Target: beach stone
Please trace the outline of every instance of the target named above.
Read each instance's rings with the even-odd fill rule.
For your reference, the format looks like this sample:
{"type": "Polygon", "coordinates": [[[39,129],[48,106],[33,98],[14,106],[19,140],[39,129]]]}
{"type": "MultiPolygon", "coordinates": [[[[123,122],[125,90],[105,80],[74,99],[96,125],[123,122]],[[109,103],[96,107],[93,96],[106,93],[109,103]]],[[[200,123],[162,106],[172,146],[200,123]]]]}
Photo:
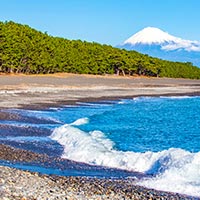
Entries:
{"type": "Polygon", "coordinates": [[[177,194],[158,191],[145,188],[140,186],[134,185],[134,182],[129,180],[119,179],[103,179],[83,177],[74,177],[52,176],[42,175],[38,173],[25,171],[20,170],[8,167],[0,166],[0,179],[1,183],[0,188],[0,199],[5,200],[64,200],[68,199],[79,200],[95,200],[99,199],[102,200],[106,199],[115,200],[129,199],[140,200],[169,200],[180,200],[178,199],[187,200],[197,200],[197,198],[190,197],[183,195],[177,194]]]}

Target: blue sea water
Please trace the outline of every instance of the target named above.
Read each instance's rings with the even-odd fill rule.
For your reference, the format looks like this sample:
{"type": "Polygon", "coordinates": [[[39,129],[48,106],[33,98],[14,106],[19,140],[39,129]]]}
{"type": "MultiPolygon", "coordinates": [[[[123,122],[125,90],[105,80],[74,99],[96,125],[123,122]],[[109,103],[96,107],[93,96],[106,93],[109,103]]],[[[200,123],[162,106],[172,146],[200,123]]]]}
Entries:
{"type": "Polygon", "coordinates": [[[200,196],[200,117],[200,97],[139,97],[132,99],[124,99],[117,101],[106,101],[95,103],[77,103],[77,105],[38,111],[17,109],[8,111],[22,116],[22,120],[0,121],[1,125],[10,126],[10,131],[5,132],[0,135],[0,141],[3,143],[30,150],[55,156],[59,156],[76,161],[89,164],[129,170],[143,173],[153,176],[138,181],[138,184],[152,188],[163,190],[183,193],[196,196],[200,196]],[[19,131],[14,135],[12,130],[26,127],[26,131],[19,131]]]}

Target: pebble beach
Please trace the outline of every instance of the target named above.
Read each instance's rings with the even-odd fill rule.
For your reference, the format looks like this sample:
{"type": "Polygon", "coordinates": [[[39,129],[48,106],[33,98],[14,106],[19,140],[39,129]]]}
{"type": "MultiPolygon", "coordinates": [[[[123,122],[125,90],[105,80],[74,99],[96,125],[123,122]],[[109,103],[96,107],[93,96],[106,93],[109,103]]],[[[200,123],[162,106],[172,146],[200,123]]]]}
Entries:
{"type": "MultiPolygon", "coordinates": [[[[134,199],[138,200],[143,199],[169,199],[173,200],[184,199],[192,199],[197,200],[198,198],[188,196],[179,194],[159,191],[154,190],[139,186],[135,185],[137,179],[130,178],[125,179],[97,178],[93,177],[67,176],[47,175],[36,172],[32,172],[25,170],[21,170],[5,166],[0,166],[0,196],[2,200],[10,200],[14,199],[19,200],[41,200],[45,199],[52,200],[57,199],[64,200],[68,199],[75,200],[84,199],[82,200],[91,199],[103,199],[114,199],[118,200],[125,199],[134,199]]],[[[7,162],[14,162],[19,161],[24,163],[39,162],[48,162],[53,160],[46,155],[33,153],[25,150],[16,149],[5,145],[0,145],[1,152],[0,153],[0,160],[5,160],[5,158],[7,162]]],[[[59,159],[55,162],[59,163],[59,159]]]]}
{"type": "MultiPolygon", "coordinates": [[[[30,108],[28,109],[46,108],[54,106],[60,106],[70,104],[76,104],[76,102],[95,101],[106,99],[132,98],[137,96],[188,95],[200,95],[200,80],[172,79],[129,77],[77,75],[67,74],[56,74],[58,75],[38,76],[14,75],[10,76],[4,75],[0,75],[0,109],[1,107],[0,116],[1,120],[7,119],[11,120],[20,118],[16,115],[10,115],[9,112],[5,112],[6,109],[17,108],[30,108]]],[[[65,169],[75,168],[80,169],[83,165],[67,160],[62,160],[59,158],[51,158],[45,154],[38,154],[28,151],[11,147],[6,145],[0,144],[0,160],[8,165],[0,165],[0,199],[4,200],[13,199],[26,200],[38,199],[36,200],[65,199],[200,199],[197,197],[193,197],[174,193],[158,191],[142,187],[137,185],[137,179],[104,178],[75,176],[61,176],[50,174],[49,175],[31,171],[17,169],[9,166],[10,163],[38,163],[44,166],[52,163],[62,164],[65,169]]],[[[140,177],[140,173],[136,176],[140,177]]],[[[2,131],[3,129],[0,125],[2,131]]]]}
{"type": "Polygon", "coordinates": [[[103,199],[133,199],[137,200],[144,199],[169,199],[173,200],[182,199],[194,199],[196,198],[188,197],[183,195],[163,192],[149,189],[141,187],[134,185],[132,181],[126,180],[100,179],[95,178],[75,177],[66,177],[52,176],[42,175],[37,173],[33,173],[16,169],[5,167],[0,166],[0,194],[2,200],[14,199],[19,200],[23,200],[27,199],[32,200],[38,199],[39,200],[46,199],[50,200],[59,199],[69,199],[73,200],[86,199],[98,200],[103,199]]]}

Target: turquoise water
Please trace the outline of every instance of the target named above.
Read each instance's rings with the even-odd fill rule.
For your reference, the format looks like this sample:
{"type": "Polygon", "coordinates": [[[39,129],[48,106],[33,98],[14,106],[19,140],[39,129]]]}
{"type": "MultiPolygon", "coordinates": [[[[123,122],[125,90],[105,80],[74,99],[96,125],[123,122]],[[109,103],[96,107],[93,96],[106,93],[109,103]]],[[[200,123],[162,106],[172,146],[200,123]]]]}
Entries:
{"type": "Polygon", "coordinates": [[[110,139],[115,142],[115,148],[119,150],[126,151],[142,152],[151,151],[161,151],[170,148],[181,148],[192,152],[196,152],[200,151],[200,130],[199,132],[200,124],[200,98],[137,98],[134,100],[127,100],[121,101],[117,104],[110,106],[110,109],[105,108],[103,112],[89,116],[89,123],[79,128],[87,131],[100,130],[110,139]]]}
{"type": "Polygon", "coordinates": [[[45,111],[17,110],[8,110],[23,117],[27,120],[6,121],[2,121],[1,124],[12,126],[19,128],[28,127],[29,131],[20,132],[19,130],[17,135],[13,135],[11,130],[7,135],[2,135],[0,140],[4,143],[42,153],[46,152],[50,155],[54,155],[80,162],[82,162],[93,165],[98,165],[140,172],[149,175],[153,175],[153,177],[140,180],[138,184],[157,189],[178,192],[196,196],[200,196],[200,114],[200,97],[140,97],[127,100],[111,101],[107,101],[96,103],[79,103],[75,106],[68,106],[60,108],[51,108],[45,111]]]}

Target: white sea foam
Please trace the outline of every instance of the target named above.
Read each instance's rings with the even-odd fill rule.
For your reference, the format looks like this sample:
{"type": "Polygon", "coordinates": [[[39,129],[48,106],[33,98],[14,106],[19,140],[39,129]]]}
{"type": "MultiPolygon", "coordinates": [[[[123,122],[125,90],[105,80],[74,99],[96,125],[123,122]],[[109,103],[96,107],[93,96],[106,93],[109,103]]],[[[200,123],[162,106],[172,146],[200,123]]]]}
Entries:
{"type": "MultiPolygon", "coordinates": [[[[104,101],[101,102],[97,103],[99,102],[95,103],[83,102],[76,102],[76,104],[82,106],[86,106],[91,107],[89,106],[94,107],[101,107],[110,106],[110,104],[107,104],[110,102],[102,102],[104,101]]],[[[114,102],[113,100],[112,104],[114,102]]]]}
{"type": "Polygon", "coordinates": [[[192,96],[168,96],[170,97],[166,96],[162,96],[159,98],[168,99],[184,99],[195,98],[192,96]]]}
{"type": "Polygon", "coordinates": [[[77,126],[86,124],[90,121],[89,120],[88,118],[82,118],[78,119],[69,125],[73,125],[77,126]]]}
{"type": "Polygon", "coordinates": [[[151,100],[159,101],[161,99],[181,99],[179,100],[184,99],[196,98],[196,96],[188,96],[185,95],[181,96],[160,96],[159,98],[157,97],[152,97],[154,96],[150,97],[141,96],[143,97],[137,97],[133,98],[133,101],[137,102],[138,101],[145,101],[149,100],[153,101],[151,100]]]}
{"type": "Polygon", "coordinates": [[[153,178],[146,179],[139,182],[140,185],[163,190],[183,193],[191,195],[200,196],[200,153],[193,153],[180,149],[173,148],[159,152],[151,152],[139,153],[127,151],[127,152],[120,151],[115,149],[115,144],[100,131],[85,132],[74,126],[77,126],[88,122],[88,118],[84,118],[78,120],[71,124],[67,124],[57,128],[53,132],[50,138],[57,141],[64,147],[64,151],[62,157],[69,159],[94,165],[98,165],[123,169],[135,171],[154,175],[153,178]]]}
{"type": "Polygon", "coordinates": [[[192,196],[196,196],[200,197],[200,151],[199,153],[193,154],[189,154],[180,159],[177,163],[172,160],[170,166],[164,172],[159,174],[155,177],[150,179],[145,179],[140,182],[139,181],[139,185],[146,186],[146,187],[166,191],[178,192],[183,194],[187,194],[192,196]]]}

